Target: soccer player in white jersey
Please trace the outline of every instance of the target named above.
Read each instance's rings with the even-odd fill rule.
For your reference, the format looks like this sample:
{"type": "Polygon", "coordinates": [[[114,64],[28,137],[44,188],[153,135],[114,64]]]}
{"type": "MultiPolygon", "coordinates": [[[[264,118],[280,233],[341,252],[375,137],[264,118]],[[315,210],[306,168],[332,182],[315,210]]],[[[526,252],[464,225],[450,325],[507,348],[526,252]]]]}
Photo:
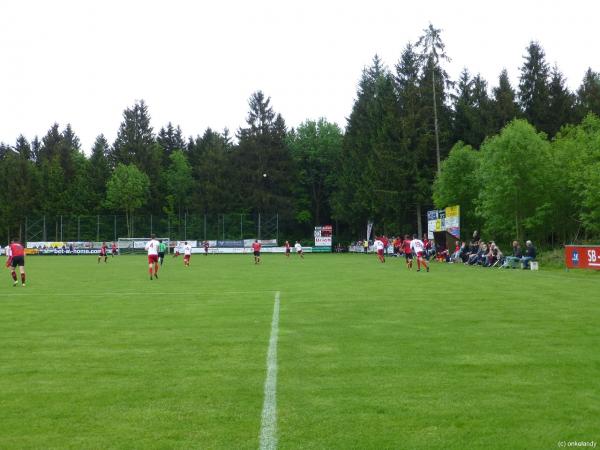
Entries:
{"type": "Polygon", "coordinates": [[[425,247],[423,242],[418,239],[417,235],[413,235],[413,238],[411,242],[411,248],[417,259],[417,272],[421,271],[420,270],[420,266],[423,265],[426,269],[427,272],[429,272],[429,267],[426,261],[423,257],[425,251],[425,247]]]}
{"type": "Polygon", "coordinates": [[[184,255],[184,265],[185,267],[189,267],[192,250],[191,244],[190,246],[187,241],[185,242],[184,243],[184,249],[183,247],[184,255]]]}
{"type": "Polygon", "coordinates": [[[380,262],[385,263],[384,248],[385,246],[382,240],[381,240],[378,236],[374,242],[374,246],[376,250],[377,254],[377,256],[380,262]]]}
{"type": "Polygon", "coordinates": [[[299,241],[296,241],[295,246],[294,246],[297,253],[302,259],[304,258],[303,254],[303,250],[302,246],[299,241]]]}
{"type": "Polygon", "coordinates": [[[158,275],[157,275],[159,268],[158,256],[159,246],[160,245],[159,241],[155,239],[155,235],[153,233],[151,236],[151,240],[146,243],[145,248],[148,254],[148,261],[150,280],[154,278],[158,279],[158,275]]]}

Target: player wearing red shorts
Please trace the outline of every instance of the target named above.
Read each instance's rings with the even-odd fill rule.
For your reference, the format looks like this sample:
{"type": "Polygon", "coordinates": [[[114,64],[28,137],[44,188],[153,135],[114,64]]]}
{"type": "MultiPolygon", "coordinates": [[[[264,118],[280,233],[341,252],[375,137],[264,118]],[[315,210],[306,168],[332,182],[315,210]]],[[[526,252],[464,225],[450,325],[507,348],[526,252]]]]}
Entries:
{"type": "Polygon", "coordinates": [[[104,262],[107,263],[107,247],[106,242],[103,242],[98,256],[98,261],[96,262],[100,263],[102,257],[104,257],[104,262]]]}
{"type": "Polygon", "coordinates": [[[155,238],[155,234],[151,235],[151,240],[146,243],[145,248],[148,254],[148,263],[150,279],[151,280],[154,278],[158,279],[158,272],[159,268],[158,257],[158,252],[160,243],[155,238]]]}
{"type": "Polygon", "coordinates": [[[376,238],[374,242],[374,246],[376,250],[378,259],[380,262],[385,263],[385,258],[384,254],[385,244],[383,240],[379,238],[376,238]]]}
{"type": "Polygon", "coordinates": [[[25,287],[26,276],[24,267],[25,261],[25,253],[23,245],[18,241],[15,237],[7,248],[7,257],[6,266],[11,268],[11,276],[13,280],[13,287],[16,287],[18,283],[17,281],[16,268],[18,266],[20,271],[21,281],[22,287],[25,287]]]}
{"type": "Polygon", "coordinates": [[[427,272],[429,272],[429,266],[424,258],[425,246],[423,242],[417,238],[417,235],[413,235],[413,238],[411,242],[411,248],[414,252],[416,256],[417,260],[417,272],[420,271],[421,264],[425,267],[427,272]]]}
{"type": "Polygon", "coordinates": [[[285,253],[286,257],[290,258],[291,248],[289,241],[286,240],[285,243],[285,253]]]}
{"type": "Polygon", "coordinates": [[[191,244],[190,246],[187,241],[185,242],[184,243],[184,265],[185,267],[189,267],[190,265],[190,261],[192,250],[191,244]]]}

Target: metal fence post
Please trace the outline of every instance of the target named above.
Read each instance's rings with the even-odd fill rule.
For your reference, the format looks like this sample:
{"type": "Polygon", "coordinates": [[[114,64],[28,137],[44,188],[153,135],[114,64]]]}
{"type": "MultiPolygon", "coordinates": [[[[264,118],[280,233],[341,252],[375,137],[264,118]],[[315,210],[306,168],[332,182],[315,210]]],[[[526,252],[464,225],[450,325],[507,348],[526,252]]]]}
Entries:
{"type": "Polygon", "coordinates": [[[276,240],[278,244],[278,242],[279,226],[279,222],[278,213],[276,213],[276,240]]]}
{"type": "Polygon", "coordinates": [[[43,241],[47,241],[46,221],[46,219],[45,214],[43,217],[43,241]]]}
{"type": "Polygon", "coordinates": [[[63,217],[61,214],[60,219],[60,240],[62,243],[63,239],[63,217]]]}
{"type": "Polygon", "coordinates": [[[114,223],[113,227],[114,237],[114,241],[117,241],[117,226],[116,215],[114,215],[114,223]]]}
{"type": "Polygon", "coordinates": [[[187,240],[187,211],[184,216],[184,240],[187,240]]]}
{"type": "Polygon", "coordinates": [[[204,239],[206,242],[207,238],[207,221],[206,212],[204,215],[204,239]]]}
{"type": "MultiPolygon", "coordinates": [[[[25,220],[25,240],[27,243],[28,239],[28,218],[26,215],[25,220]]],[[[7,241],[7,243],[10,243],[10,235],[9,238],[7,241]]],[[[10,232],[7,233],[10,234],[10,232]]]]}
{"type": "Polygon", "coordinates": [[[261,237],[261,214],[259,211],[258,216],[258,238],[260,241],[261,237]]]}
{"type": "Polygon", "coordinates": [[[240,214],[240,240],[243,240],[243,214],[240,214]]]}
{"type": "Polygon", "coordinates": [[[153,216],[151,213],[150,220],[150,235],[154,234],[153,233],[153,216]]]}
{"type": "Polygon", "coordinates": [[[99,242],[100,241],[99,236],[99,227],[100,229],[99,215],[97,215],[97,237],[96,242],[99,242]]]}

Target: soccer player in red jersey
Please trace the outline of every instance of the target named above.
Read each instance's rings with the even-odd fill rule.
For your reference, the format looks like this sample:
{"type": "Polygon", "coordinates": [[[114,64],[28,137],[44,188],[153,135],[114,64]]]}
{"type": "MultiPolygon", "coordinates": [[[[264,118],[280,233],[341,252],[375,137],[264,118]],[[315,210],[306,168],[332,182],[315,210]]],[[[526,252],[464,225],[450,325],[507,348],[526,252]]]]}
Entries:
{"type": "Polygon", "coordinates": [[[112,257],[116,256],[118,251],[115,242],[112,242],[111,253],[112,257]]]}
{"type": "Polygon", "coordinates": [[[151,240],[146,243],[145,248],[148,254],[148,261],[150,280],[154,278],[159,279],[157,274],[159,269],[158,256],[159,242],[155,238],[155,234],[151,235],[151,240]]]}
{"type": "Polygon", "coordinates": [[[208,256],[209,250],[209,243],[208,241],[204,241],[204,248],[205,256],[208,256]]]}
{"type": "Polygon", "coordinates": [[[255,264],[256,264],[260,263],[260,259],[261,243],[258,242],[258,240],[255,240],[255,241],[252,245],[253,252],[254,256],[254,260],[255,264]]]}
{"type": "Polygon", "coordinates": [[[107,263],[107,247],[106,242],[103,242],[99,252],[98,261],[96,262],[100,263],[102,257],[104,257],[104,262],[107,263]]]}
{"type": "Polygon", "coordinates": [[[289,241],[286,240],[285,243],[285,253],[286,257],[290,258],[291,248],[289,241]]]}
{"type": "Polygon", "coordinates": [[[9,265],[11,269],[11,274],[13,281],[13,288],[18,284],[17,280],[16,269],[17,265],[19,268],[22,286],[25,287],[26,277],[24,266],[25,262],[25,253],[23,245],[19,242],[17,238],[14,238],[11,243],[7,248],[7,260],[6,264],[8,268],[9,265]]]}
{"type": "Polygon", "coordinates": [[[405,235],[404,241],[403,241],[402,245],[405,256],[407,267],[408,269],[412,269],[413,262],[413,258],[411,245],[411,241],[408,235],[405,235]]]}

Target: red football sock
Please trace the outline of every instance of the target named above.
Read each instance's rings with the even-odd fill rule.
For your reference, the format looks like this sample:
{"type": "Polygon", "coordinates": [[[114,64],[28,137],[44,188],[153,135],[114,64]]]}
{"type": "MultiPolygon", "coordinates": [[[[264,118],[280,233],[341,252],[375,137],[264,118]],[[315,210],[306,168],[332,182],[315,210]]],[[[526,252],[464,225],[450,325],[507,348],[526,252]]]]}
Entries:
{"type": "MultiPolygon", "coordinates": [[[[26,284],[25,283],[26,276],[25,273],[21,273],[21,280],[22,284],[26,284]]],[[[16,279],[16,276],[15,277],[16,279]]]]}
{"type": "Polygon", "coordinates": [[[17,276],[15,272],[11,272],[11,275],[14,281],[17,281],[17,276]]]}

